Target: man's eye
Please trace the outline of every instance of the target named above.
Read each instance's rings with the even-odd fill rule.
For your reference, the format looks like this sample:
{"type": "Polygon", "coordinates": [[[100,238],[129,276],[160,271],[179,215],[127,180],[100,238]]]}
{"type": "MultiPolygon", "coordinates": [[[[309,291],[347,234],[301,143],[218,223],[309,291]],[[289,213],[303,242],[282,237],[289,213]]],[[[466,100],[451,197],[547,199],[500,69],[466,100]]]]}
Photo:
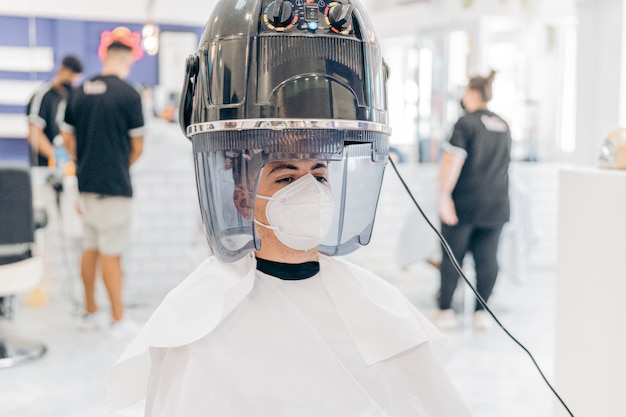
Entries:
{"type": "Polygon", "coordinates": [[[276,183],[289,183],[293,181],[293,178],[291,177],[285,177],[287,178],[283,178],[276,180],[276,183]]]}
{"type": "Polygon", "coordinates": [[[315,176],[316,180],[321,183],[323,183],[327,182],[327,178],[324,176],[315,176]]]}

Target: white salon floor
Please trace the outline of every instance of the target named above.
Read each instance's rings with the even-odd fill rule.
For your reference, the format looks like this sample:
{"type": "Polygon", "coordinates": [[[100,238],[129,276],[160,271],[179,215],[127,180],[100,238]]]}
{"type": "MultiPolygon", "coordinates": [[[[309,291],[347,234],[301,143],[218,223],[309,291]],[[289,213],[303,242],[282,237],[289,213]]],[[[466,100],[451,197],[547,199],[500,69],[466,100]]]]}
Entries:
{"type": "MultiPolygon", "coordinates": [[[[106,405],[105,378],[108,370],[129,341],[130,336],[114,339],[102,332],[82,332],[77,329],[77,309],[70,298],[59,297],[51,300],[43,307],[34,307],[24,298],[15,322],[0,321],[0,334],[36,338],[44,341],[48,348],[47,354],[41,359],[11,368],[0,369],[0,417],[101,417],[109,415],[106,405]]],[[[444,357],[445,366],[476,417],[547,417],[552,415],[552,397],[527,355],[506,336],[503,331],[495,326],[485,331],[474,330],[469,320],[457,330],[445,332],[449,338],[444,357]]],[[[548,377],[552,378],[553,356],[553,338],[554,272],[544,266],[535,267],[531,265],[522,284],[501,276],[491,302],[493,311],[498,315],[501,321],[531,352],[548,377]]],[[[425,263],[417,263],[391,279],[424,313],[434,308],[433,296],[437,286],[438,272],[425,263]]],[[[161,297],[151,297],[128,305],[127,314],[139,322],[144,321],[161,297]]],[[[129,416],[142,416],[138,407],[116,415],[129,416]]],[[[456,299],[457,308],[463,309],[463,289],[456,299]]]]}

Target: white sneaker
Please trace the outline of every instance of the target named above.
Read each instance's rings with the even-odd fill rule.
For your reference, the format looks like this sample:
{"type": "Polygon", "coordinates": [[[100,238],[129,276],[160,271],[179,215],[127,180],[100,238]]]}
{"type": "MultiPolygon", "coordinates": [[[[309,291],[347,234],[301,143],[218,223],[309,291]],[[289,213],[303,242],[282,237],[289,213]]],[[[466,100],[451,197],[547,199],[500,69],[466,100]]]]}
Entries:
{"type": "Polygon", "coordinates": [[[482,310],[479,310],[474,312],[473,319],[473,324],[475,328],[481,330],[485,330],[491,327],[492,327],[492,322],[490,320],[490,318],[486,312],[482,310]]]}
{"type": "Polygon", "coordinates": [[[447,330],[452,329],[458,326],[458,323],[456,319],[455,313],[453,309],[448,309],[442,310],[440,309],[431,314],[429,318],[437,327],[443,330],[447,330]]]}
{"type": "Polygon", "coordinates": [[[93,313],[84,313],[81,317],[80,321],[78,325],[79,329],[84,331],[95,330],[100,330],[105,328],[108,324],[107,315],[101,311],[97,311],[93,313]]]}
{"type": "Polygon", "coordinates": [[[135,334],[139,331],[140,327],[137,323],[129,319],[123,319],[118,321],[114,321],[109,328],[109,334],[113,337],[121,337],[127,335],[131,335],[135,334]]]}

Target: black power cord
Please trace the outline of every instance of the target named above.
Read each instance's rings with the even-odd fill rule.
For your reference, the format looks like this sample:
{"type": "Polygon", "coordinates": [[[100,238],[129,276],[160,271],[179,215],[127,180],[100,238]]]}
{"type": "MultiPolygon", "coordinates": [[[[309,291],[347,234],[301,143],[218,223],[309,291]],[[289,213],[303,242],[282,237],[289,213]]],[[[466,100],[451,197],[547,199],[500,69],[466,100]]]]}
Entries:
{"type": "Polygon", "coordinates": [[[451,250],[447,242],[441,234],[428,218],[418,203],[404,180],[400,174],[392,158],[388,158],[396,174],[413,202],[431,229],[435,232],[441,243],[443,248],[451,260],[454,267],[472,291],[479,302],[500,327],[511,339],[516,344],[529,356],[535,367],[546,384],[571,417],[575,417],[573,414],[548,380],[542,370],[529,350],[510,333],[501,323],[472,284],[464,274],[461,267],[451,250]]]}

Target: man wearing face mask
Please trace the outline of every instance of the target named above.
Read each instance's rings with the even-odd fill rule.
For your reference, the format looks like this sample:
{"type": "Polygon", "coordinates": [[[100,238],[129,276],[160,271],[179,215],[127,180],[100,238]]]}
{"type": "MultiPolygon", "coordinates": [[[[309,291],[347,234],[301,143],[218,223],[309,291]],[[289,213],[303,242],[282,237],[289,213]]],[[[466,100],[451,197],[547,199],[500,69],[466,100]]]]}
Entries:
{"type": "Polygon", "coordinates": [[[442,334],[395,288],[369,271],[332,255],[346,254],[369,242],[389,146],[385,92],[387,71],[364,11],[358,3],[348,0],[325,7],[307,2],[221,0],[214,9],[197,53],[188,58],[179,120],[192,143],[201,213],[213,255],[169,293],[111,371],[109,382],[110,407],[115,411],[145,399],[145,416],[291,417],[295,416],[360,417],[466,417],[470,415],[434,353],[442,334]],[[306,16],[316,24],[296,25],[299,16],[306,16]],[[227,165],[232,171],[232,180],[219,173],[227,165]]]}
{"type": "Polygon", "coordinates": [[[78,80],[83,70],[83,65],[77,57],[69,55],[63,58],[55,75],[51,81],[41,86],[31,98],[27,106],[27,111],[29,126],[28,140],[32,149],[33,165],[42,166],[48,166],[54,155],[54,140],[59,134],[59,124],[63,119],[67,97],[72,90],[74,85],[78,80]]]}
{"type": "Polygon", "coordinates": [[[328,170],[326,162],[306,161],[276,161],[264,167],[263,174],[256,196],[258,203],[254,223],[262,228],[257,228],[260,239],[265,242],[256,253],[257,260],[262,259],[280,261],[288,263],[299,263],[303,260],[318,260],[317,247],[330,228],[334,213],[334,203],[328,180],[328,170]]]}
{"type": "Polygon", "coordinates": [[[128,406],[146,395],[145,416],[202,415],[239,416],[395,416],[459,417],[470,416],[432,349],[441,336],[398,290],[371,273],[346,261],[319,254],[319,245],[333,223],[335,208],[327,161],[308,160],[271,161],[261,168],[256,195],[239,184],[234,193],[235,205],[242,216],[255,224],[262,247],[235,263],[226,263],[212,257],[169,294],[111,372],[109,391],[112,409],[128,406]]]}

